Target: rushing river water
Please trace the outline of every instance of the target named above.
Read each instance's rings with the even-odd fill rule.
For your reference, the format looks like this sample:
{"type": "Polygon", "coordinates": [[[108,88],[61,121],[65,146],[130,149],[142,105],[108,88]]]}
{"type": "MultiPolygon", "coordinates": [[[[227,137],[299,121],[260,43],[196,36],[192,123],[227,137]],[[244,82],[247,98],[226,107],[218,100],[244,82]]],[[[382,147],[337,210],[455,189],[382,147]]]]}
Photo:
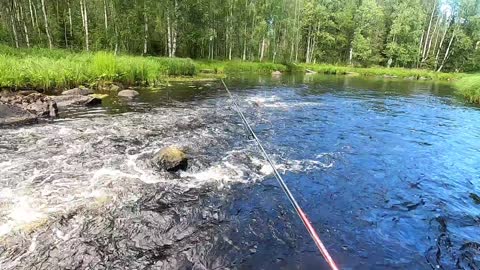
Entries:
{"type": "MultiPolygon", "coordinates": [[[[0,269],[328,269],[272,175],[270,169],[246,134],[220,82],[177,83],[155,90],[142,90],[139,98],[129,102],[110,98],[100,108],[73,108],[51,123],[0,130],[0,269]],[[175,175],[156,171],[149,160],[159,148],[175,144],[185,149],[190,158],[189,170],[175,175]]],[[[480,195],[480,110],[455,97],[449,85],[425,82],[314,75],[315,76],[243,77],[228,79],[227,83],[237,96],[246,115],[327,246],[342,269],[480,269],[480,202],[475,195],[480,195]]]]}

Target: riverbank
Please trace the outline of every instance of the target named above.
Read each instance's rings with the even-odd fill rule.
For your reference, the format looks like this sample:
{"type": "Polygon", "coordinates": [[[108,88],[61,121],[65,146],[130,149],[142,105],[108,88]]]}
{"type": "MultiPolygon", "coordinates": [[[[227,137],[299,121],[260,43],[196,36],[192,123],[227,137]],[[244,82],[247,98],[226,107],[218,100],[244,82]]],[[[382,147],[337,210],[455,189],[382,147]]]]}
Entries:
{"type": "Polygon", "coordinates": [[[419,69],[394,68],[376,67],[365,68],[346,66],[341,66],[322,64],[301,64],[300,66],[304,69],[324,74],[343,75],[380,76],[395,78],[406,78],[414,80],[452,80],[459,79],[465,75],[461,73],[450,73],[436,72],[431,70],[419,69]]]}
{"type": "Polygon", "coordinates": [[[455,83],[455,89],[456,87],[458,93],[466,98],[471,102],[480,104],[480,74],[475,74],[477,75],[472,75],[462,78],[455,83]]]}
{"type": "Polygon", "coordinates": [[[312,72],[356,76],[379,76],[393,78],[407,78],[415,80],[452,80],[462,78],[463,74],[453,73],[439,73],[427,70],[394,68],[362,68],[317,64],[285,64],[265,62],[252,62],[236,60],[230,61],[213,61],[178,58],[150,57],[122,55],[115,56],[112,52],[84,52],[78,53],[65,50],[31,49],[16,49],[3,46],[0,50],[0,88],[7,88],[17,90],[25,89],[46,90],[61,90],[81,86],[93,88],[97,86],[115,82],[128,86],[154,86],[163,84],[168,81],[186,78],[196,80],[212,79],[242,72],[268,74],[282,72],[312,72]]]}

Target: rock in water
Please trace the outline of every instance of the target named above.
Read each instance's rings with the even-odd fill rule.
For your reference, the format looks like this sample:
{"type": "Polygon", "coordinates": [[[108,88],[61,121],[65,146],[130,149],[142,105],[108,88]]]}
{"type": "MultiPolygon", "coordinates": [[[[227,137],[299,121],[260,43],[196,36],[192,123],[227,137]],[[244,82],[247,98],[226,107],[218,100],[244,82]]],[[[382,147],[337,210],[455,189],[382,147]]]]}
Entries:
{"type": "Polygon", "coordinates": [[[17,106],[0,103],[0,126],[9,125],[15,125],[35,123],[37,122],[37,117],[33,114],[18,107],[17,106]]]}
{"type": "Polygon", "coordinates": [[[102,104],[102,99],[95,97],[91,96],[73,95],[64,95],[62,96],[51,96],[51,97],[56,103],[58,107],[67,107],[73,105],[93,106],[102,104]]]}
{"type": "Polygon", "coordinates": [[[278,71],[273,71],[272,74],[274,76],[278,76],[282,75],[282,72],[278,71]]]}
{"type": "Polygon", "coordinates": [[[64,91],[63,90],[62,95],[75,95],[86,96],[92,94],[94,94],[94,91],[87,88],[75,88],[70,90],[64,91]]]}
{"type": "Polygon", "coordinates": [[[112,84],[111,86],[110,84],[109,91],[116,91],[114,92],[120,91],[121,87],[115,84],[112,84]]]}
{"type": "Polygon", "coordinates": [[[152,162],[159,168],[171,172],[175,172],[179,170],[186,170],[188,165],[188,159],[185,153],[179,149],[175,147],[168,147],[161,149],[158,153],[153,156],[152,162]]]}
{"type": "Polygon", "coordinates": [[[19,108],[27,111],[39,117],[53,117],[57,116],[58,110],[56,102],[50,97],[40,93],[32,93],[27,95],[15,95],[3,96],[0,98],[0,102],[4,104],[11,105],[15,106],[19,108]]]}
{"type": "Polygon", "coordinates": [[[133,98],[139,95],[139,93],[137,91],[129,89],[125,90],[123,90],[118,93],[119,98],[120,97],[129,98],[133,98]]]}

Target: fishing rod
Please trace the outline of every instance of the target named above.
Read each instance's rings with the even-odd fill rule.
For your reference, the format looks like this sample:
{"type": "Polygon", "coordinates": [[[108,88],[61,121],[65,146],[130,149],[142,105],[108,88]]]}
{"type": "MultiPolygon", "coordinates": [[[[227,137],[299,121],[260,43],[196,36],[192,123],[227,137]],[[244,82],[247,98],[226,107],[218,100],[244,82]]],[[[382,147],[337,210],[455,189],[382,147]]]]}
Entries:
{"type": "Polygon", "coordinates": [[[271,167],[272,167],[275,177],[294,208],[321,254],[324,258],[332,270],[337,270],[339,269],[325,246],[320,238],[318,234],[305,213],[300,206],[288,187],[280,174],[277,170],[275,164],[265,150],[262,144],[245,117],[238,104],[236,98],[232,94],[225,83],[223,79],[220,79],[234,105],[235,109],[240,117],[246,129],[254,139],[260,151],[271,167]]]}

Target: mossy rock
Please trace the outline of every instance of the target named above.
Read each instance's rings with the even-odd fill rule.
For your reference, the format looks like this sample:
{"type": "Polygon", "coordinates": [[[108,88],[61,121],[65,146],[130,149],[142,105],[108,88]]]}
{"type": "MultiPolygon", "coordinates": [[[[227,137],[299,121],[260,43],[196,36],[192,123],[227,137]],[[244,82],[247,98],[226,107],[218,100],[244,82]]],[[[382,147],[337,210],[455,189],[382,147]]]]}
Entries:
{"type": "Polygon", "coordinates": [[[175,172],[181,170],[186,170],[188,166],[188,160],[187,156],[183,151],[176,147],[165,147],[155,154],[152,160],[153,164],[160,169],[165,170],[171,172],[175,172]]]}
{"type": "Polygon", "coordinates": [[[103,99],[109,96],[110,95],[104,94],[92,94],[88,96],[94,98],[99,99],[103,99]]]}

